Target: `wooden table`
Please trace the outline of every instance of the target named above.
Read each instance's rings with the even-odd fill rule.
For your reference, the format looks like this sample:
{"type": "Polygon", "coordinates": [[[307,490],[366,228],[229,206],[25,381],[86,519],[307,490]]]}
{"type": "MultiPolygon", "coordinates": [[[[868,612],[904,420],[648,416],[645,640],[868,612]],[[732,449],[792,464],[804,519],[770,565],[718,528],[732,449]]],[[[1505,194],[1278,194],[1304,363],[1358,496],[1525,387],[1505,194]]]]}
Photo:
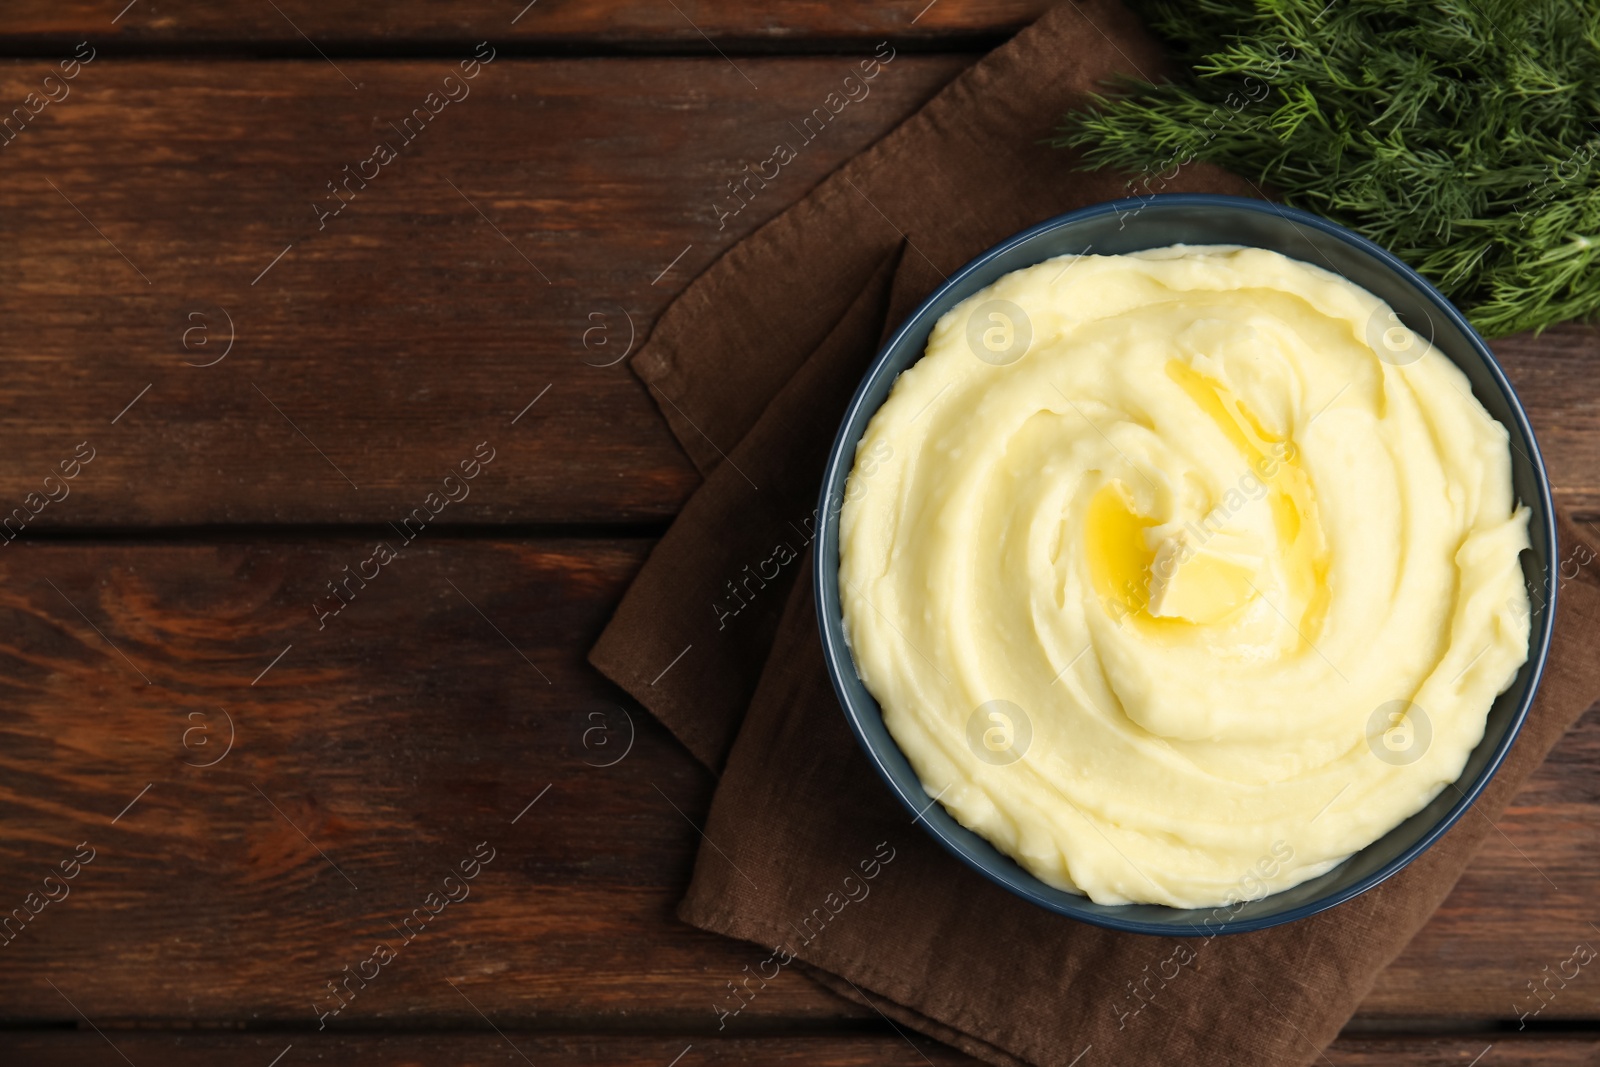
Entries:
{"type": "MultiPolygon", "coordinates": [[[[0,1062],[94,1064],[511,1063],[948,1064],[964,1059],[788,975],[720,1032],[712,1005],[751,953],[673,918],[694,857],[702,817],[714,782],[663,730],[582,658],[633,574],[698,480],[622,359],[689,279],[1036,14],[1043,0],[746,4],[731,0],[475,0],[364,5],[268,0],[223,6],[192,0],[12,0],[0,30],[0,107],[14,108],[0,152],[0,456],[0,617],[0,909],[20,909],[0,950],[0,1062]],[[901,51],[892,69],[722,229],[712,204],[845,70],[884,38],[901,51]],[[473,852],[491,857],[468,888],[323,1027],[329,991],[473,852]],[[400,555],[336,601],[331,586],[372,567],[373,546],[474,452],[494,458],[400,555]],[[401,145],[394,160],[369,163],[382,139],[401,145]],[[409,140],[391,127],[427,105],[409,140]],[[429,93],[465,93],[432,113],[429,93]]],[[[1529,989],[1585,943],[1600,945],[1600,716],[1591,710],[1522,793],[1437,917],[1380,977],[1327,1060],[1334,1064],[1581,1064],[1600,1041],[1600,963],[1538,1000],[1529,989]]],[[[1600,511],[1600,333],[1576,325],[1496,345],[1532,411],[1563,505],[1600,511]]]]}

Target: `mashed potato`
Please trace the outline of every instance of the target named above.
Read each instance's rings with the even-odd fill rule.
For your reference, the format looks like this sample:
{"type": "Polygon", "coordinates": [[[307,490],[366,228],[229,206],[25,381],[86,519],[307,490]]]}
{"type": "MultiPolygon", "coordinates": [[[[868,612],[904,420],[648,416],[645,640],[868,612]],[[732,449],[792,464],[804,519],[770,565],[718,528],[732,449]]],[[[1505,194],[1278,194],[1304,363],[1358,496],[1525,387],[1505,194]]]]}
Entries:
{"type": "Polygon", "coordinates": [[[841,518],[840,594],[855,666],[930,796],[1045,882],[1105,902],[1207,907],[1286,888],[1326,871],[1418,811],[1458,776],[1482,734],[1488,708],[1528,656],[1529,611],[1518,554],[1528,547],[1527,512],[1513,500],[1508,434],[1473,397],[1465,375],[1370,293],[1335,274],[1263,249],[1178,246],[1130,255],[1061,257],[1008,275],[940,319],[921,360],[902,375],[857,447],[875,463],[854,469],[841,518]]]}

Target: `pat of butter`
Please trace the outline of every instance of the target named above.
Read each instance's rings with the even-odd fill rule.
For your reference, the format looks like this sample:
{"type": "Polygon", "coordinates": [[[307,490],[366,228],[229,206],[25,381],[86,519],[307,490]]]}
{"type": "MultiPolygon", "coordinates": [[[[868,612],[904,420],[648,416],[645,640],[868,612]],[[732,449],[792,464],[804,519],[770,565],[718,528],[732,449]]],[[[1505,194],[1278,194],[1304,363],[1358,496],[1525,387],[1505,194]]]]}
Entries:
{"type": "Polygon", "coordinates": [[[1185,532],[1162,541],[1152,562],[1149,583],[1149,615],[1159,618],[1177,618],[1201,625],[1222,622],[1257,596],[1257,578],[1266,560],[1254,539],[1230,533],[1219,533],[1198,544],[1185,532]]]}

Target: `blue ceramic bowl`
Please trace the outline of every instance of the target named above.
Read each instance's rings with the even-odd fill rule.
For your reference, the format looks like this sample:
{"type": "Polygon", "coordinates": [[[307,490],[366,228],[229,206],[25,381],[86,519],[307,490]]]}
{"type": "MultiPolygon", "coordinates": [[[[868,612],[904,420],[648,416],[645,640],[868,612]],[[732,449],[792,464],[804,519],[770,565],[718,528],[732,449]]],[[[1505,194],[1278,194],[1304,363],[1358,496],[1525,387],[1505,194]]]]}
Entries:
{"type": "Polygon", "coordinates": [[[851,401],[831,452],[821,491],[815,561],[817,608],[828,671],[850,723],[876,769],[918,822],[958,858],[993,881],[1042,907],[1089,923],[1128,932],[1175,935],[1252,931],[1310,916],[1358,895],[1408,865],[1461,817],[1500,766],[1527,715],[1548,656],[1555,603],[1556,536],[1547,472],[1522,405],[1490,350],[1455,307],[1415,271],[1373,242],[1314,215],[1262,201],[1214,195],[1173,194],[1101,204],[1054,218],[1005,241],[963,267],[919,307],[879,354],[851,401]],[[843,634],[838,590],[839,510],[859,439],[900,373],[921,357],[935,322],[957,303],[1013,271],[1061,254],[1119,254],[1176,244],[1238,244],[1266,248],[1338,273],[1391,304],[1405,326],[1428,338],[1467,375],[1477,399],[1511,434],[1514,494],[1531,512],[1531,545],[1522,558],[1533,602],[1530,657],[1489,711],[1484,738],[1471,755],[1459,780],[1418,813],[1326,874],[1279,893],[1228,907],[1189,910],[1149,904],[1101,905],[1042,883],[931,800],[882,721],[879,706],[858,677],[843,634]]]}

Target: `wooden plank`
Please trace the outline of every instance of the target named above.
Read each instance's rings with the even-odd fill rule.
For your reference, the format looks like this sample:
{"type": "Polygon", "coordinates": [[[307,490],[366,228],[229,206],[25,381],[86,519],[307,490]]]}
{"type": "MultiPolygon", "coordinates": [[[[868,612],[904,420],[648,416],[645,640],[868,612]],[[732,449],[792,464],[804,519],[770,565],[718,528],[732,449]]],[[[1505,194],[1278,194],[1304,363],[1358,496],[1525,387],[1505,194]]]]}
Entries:
{"type": "MultiPolygon", "coordinates": [[[[438,523],[665,521],[698,482],[643,389],[616,360],[698,270],[920,104],[963,65],[961,58],[899,56],[754,199],[719,230],[717,204],[746,163],[759,162],[853,67],[850,57],[744,60],[515,61],[501,56],[479,73],[466,100],[448,107],[334,217],[318,221],[336,202],[325,186],[368,157],[380,137],[405,145],[387,124],[402,119],[452,68],[444,62],[118,62],[102,56],[81,69],[70,93],[0,151],[0,232],[5,323],[0,348],[0,515],[38,511],[27,527],[395,521],[414,508],[479,441],[489,440],[502,457],[472,497],[441,512],[438,523]],[[86,440],[97,456],[59,502],[47,503],[45,480],[86,440]]],[[[1539,426],[1562,502],[1600,511],[1600,331],[1570,326],[1499,346],[1539,426]]],[[[0,100],[19,100],[39,85],[42,65],[25,61],[4,66],[0,100]]]]}
{"type": "MultiPolygon", "coordinates": [[[[19,905],[85,840],[94,852],[59,903],[49,904],[1,950],[0,1011],[13,1018],[56,1017],[61,1003],[48,978],[97,1018],[270,1019],[316,1028],[330,982],[358,969],[379,939],[399,944],[397,929],[483,841],[494,854],[457,905],[446,905],[335,1021],[379,1024],[472,1015],[451,980],[487,1011],[553,1016],[704,1017],[756,950],[687,928],[672,917],[692,865],[697,832],[680,811],[704,815],[713,782],[654,722],[632,707],[633,746],[618,694],[580,660],[649,543],[456,544],[422,535],[319,630],[309,606],[371,549],[357,541],[173,547],[21,547],[0,563],[5,716],[0,722],[0,817],[6,910],[19,905]]],[[[837,1017],[838,1002],[795,975],[764,989],[760,1009],[782,1018],[837,1017]]]]}
{"type": "Polygon", "coordinates": [[[1588,325],[1569,324],[1550,329],[1540,335],[1522,334],[1494,342],[1493,349],[1528,411],[1559,503],[1591,515],[1600,510],[1600,373],[1600,330],[1588,325]]]}
{"type": "MultiPolygon", "coordinates": [[[[935,1041],[888,1032],[851,1035],[808,1035],[735,1038],[695,1034],[684,1037],[530,1033],[525,1031],[434,1033],[354,1034],[284,1032],[268,1034],[111,1032],[97,1034],[86,1028],[78,1032],[0,1032],[0,1052],[9,1062],[54,1064],[63,1067],[106,1067],[121,1052],[134,1064],[207,1067],[220,1062],[291,1067],[310,1062],[357,1062],[370,1067],[410,1067],[422,1063],[448,1063],[465,1067],[533,1062],[548,1067],[652,1067],[769,1064],[778,1067],[940,1067],[981,1063],[935,1041]]],[[[1491,1033],[1419,1037],[1348,1034],[1337,1039],[1317,1062],[1339,1067],[1473,1067],[1589,1067],[1600,1050],[1600,1038],[1576,1035],[1521,1036],[1491,1033]]],[[[1110,1059],[1085,1060],[1084,1064],[1116,1062],[1110,1059]]]]}
{"type": "MultiPolygon", "coordinates": [[[[171,1020],[220,1025],[244,1019],[310,1029],[335,1005],[326,984],[360,967],[481,843],[495,854],[471,885],[343,1007],[331,1025],[385,1027],[422,1019],[477,1025],[452,981],[498,1023],[544,1027],[584,1019],[697,1032],[716,1030],[715,1001],[761,951],[693,930],[675,920],[714,783],[662,729],[584,664],[582,657],[650,544],[645,540],[492,542],[422,534],[319,628],[311,604],[370,554],[370,542],[284,538],[223,543],[18,545],[0,558],[0,912],[21,906],[86,841],[94,858],[0,950],[0,1021],[66,1019],[54,983],[98,1023],[171,1020]]],[[[1532,1007],[1524,984],[1562,966],[1576,942],[1600,943],[1589,923],[1600,875],[1600,709],[1592,709],[1523,792],[1443,910],[1378,984],[1362,1011],[1368,1016],[1510,1019],[1532,1007]]],[[[741,1037],[768,1027],[870,1017],[785,972],[729,1026],[741,1037]]],[[[1600,1018],[1600,985],[1587,970],[1555,992],[1533,1023],[1600,1018]]]]}
{"type": "MultiPolygon", "coordinates": [[[[490,440],[502,456],[480,492],[440,516],[439,523],[660,520],[673,514],[698,481],[642,387],[618,360],[683,285],[724,250],[914,110],[966,63],[961,57],[898,57],[878,70],[869,95],[844,109],[805,144],[793,126],[855,70],[858,58],[659,60],[520,61],[502,57],[444,88],[456,62],[119,62],[102,57],[80,68],[70,90],[0,151],[0,234],[6,327],[0,338],[0,515],[38,494],[30,526],[389,521],[410,512],[479,441],[490,440]],[[784,138],[803,150],[719,228],[718,201],[784,138]],[[86,440],[98,455],[59,503],[43,503],[44,480],[86,440]],[[398,126],[434,92],[468,93],[407,140],[398,126]],[[392,163],[369,163],[380,140],[400,152],[392,163]]],[[[0,67],[0,100],[20,100],[40,86],[44,65],[24,61],[0,67]]]]}
{"type": "Polygon", "coordinates": [[[1600,868],[1593,845],[1600,837],[1600,706],[1581,718],[1508,808],[1448,899],[1403,954],[1383,972],[1362,1007],[1364,1015],[1410,1017],[1425,1003],[1426,1014],[1549,1021],[1600,1016],[1600,963],[1583,964],[1584,957],[1600,951],[1600,932],[1593,904],[1600,891],[1600,868]]]}
{"type": "Polygon", "coordinates": [[[1523,1035],[1492,1032],[1483,1034],[1431,1036],[1344,1034],[1326,1050],[1327,1061],[1335,1067],[1390,1067],[1395,1064],[1406,1064],[1412,1067],[1473,1067],[1480,1063],[1485,1067],[1592,1067],[1600,1047],[1600,1038],[1578,1035],[1523,1035]]]}
{"type": "Polygon", "coordinates": [[[271,5],[222,7],[199,0],[138,0],[117,16],[126,0],[18,0],[9,6],[1,41],[25,42],[38,39],[89,38],[125,47],[174,42],[245,42],[292,47],[316,58],[307,38],[326,50],[349,45],[492,39],[496,41],[559,44],[627,43],[711,50],[705,36],[718,38],[726,46],[895,38],[906,39],[1008,35],[1037,18],[1049,5],[1048,0],[875,0],[843,6],[819,0],[787,0],[756,6],[729,0],[680,0],[674,5],[635,0],[592,0],[568,4],[555,0],[465,0],[447,5],[401,0],[380,7],[314,3],[309,0],[278,0],[276,12],[271,5]]]}

